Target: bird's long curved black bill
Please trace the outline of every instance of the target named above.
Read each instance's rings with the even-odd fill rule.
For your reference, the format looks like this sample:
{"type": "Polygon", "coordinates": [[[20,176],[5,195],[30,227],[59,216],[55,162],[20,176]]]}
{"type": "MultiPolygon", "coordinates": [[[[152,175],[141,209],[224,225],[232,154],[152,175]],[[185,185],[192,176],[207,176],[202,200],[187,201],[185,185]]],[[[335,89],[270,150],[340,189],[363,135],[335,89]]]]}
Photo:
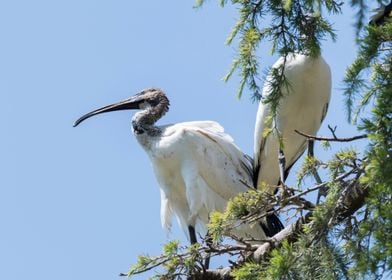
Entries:
{"type": "Polygon", "coordinates": [[[124,110],[139,109],[139,104],[143,101],[138,98],[138,96],[135,96],[123,101],[108,105],[90,112],[84,115],[75,121],[74,125],[73,126],[75,127],[85,120],[93,116],[103,113],[115,111],[124,110]]]}

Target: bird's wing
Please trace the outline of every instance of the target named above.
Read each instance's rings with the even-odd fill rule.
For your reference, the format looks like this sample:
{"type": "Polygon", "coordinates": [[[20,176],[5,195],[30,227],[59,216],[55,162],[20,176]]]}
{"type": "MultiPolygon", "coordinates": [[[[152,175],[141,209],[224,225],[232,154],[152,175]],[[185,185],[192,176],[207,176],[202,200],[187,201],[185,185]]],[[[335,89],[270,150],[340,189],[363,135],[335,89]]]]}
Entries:
{"type": "Polygon", "coordinates": [[[218,123],[213,121],[192,121],[190,122],[183,122],[168,126],[165,132],[165,136],[170,136],[179,133],[180,130],[182,134],[189,134],[183,139],[193,139],[195,145],[200,146],[200,143],[202,143],[206,146],[211,146],[212,143],[221,151],[234,161],[242,166],[242,169],[246,170],[248,176],[253,176],[252,158],[249,156],[241,152],[239,148],[235,144],[233,138],[228,134],[224,132],[224,128],[218,123]],[[209,140],[208,144],[202,140],[209,140]],[[196,139],[199,137],[203,139],[196,139]]]}
{"type": "Polygon", "coordinates": [[[190,169],[197,170],[196,176],[203,179],[205,183],[204,187],[209,188],[203,193],[213,192],[224,200],[228,200],[240,192],[246,191],[250,187],[252,187],[252,172],[251,163],[246,155],[240,151],[234,143],[232,138],[224,132],[222,127],[216,123],[212,122],[198,122],[196,123],[190,123],[182,124],[182,141],[184,141],[182,147],[188,147],[184,160],[191,162],[186,164],[190,169]]]}
{"type": "MultiPolygon", "coordinates": [[[[273,124],[271,107],[269,103],[264,102],[265,98],[271,94],[272,90],[271,82],[272,80],[272,76],[268,75],[265,82],[262,93],[262,99],[260,100],[258,110],[256,116],[256,120],[254,134],[254,155],[253,166],[254,170],[253,175],[253,181],[256,188],[260,188],[261,183],[261,172],[267,168],[272,168],[272,166],[268,166],[271,161],[278,164],[276,159],[277,157],[279,147],[277,143],[277,137],[273,131],[267,131],[271,129],[273,124]],[[269,155],[267,159],[265,159],[267,154],[269,155]]],[[[271,68],[278,68],[283,63],[283,59],[279,58],[271,68]]],[[[279,182],[266,182],[269,184],[275,184],[279,182]]],[[[276,177],[272,173],[269,177],[276,177]]]]}
{"type": "MultiPolygon", "coordinates": [[[[231,137],[224,132],[221,126],[213,122],[192,122],[176,124],[165,129],[163,142],[171,143],[170,147],[175,147],[166,154],[174,160],[178,162],[178,166],[185,189],[185,199],[189,208],[189,214],[186,219],[185,224],[195,224],[205,225],[208,223],[209,215],[212,211],[224,211],[228,201],[232,198],[240,193],[248,190],[253,187],[252,176],[252,164],[248,157],[243,153],[239,149],[234,143],[231,137]]],[[[255,227],[244,226],[244,230],[241,230],[241,236],[251,236],[255,238],[264,239],[266,230],[269,229],[268,233],[275,232],[269,220],[261,222],[265,228],[254,226],[255,227]]],[[[161,146],[170,146],[162,143],[161,146]]]]}
{"type": "MultiPolygon", "coordinates": [[[[331,73],[328,65],[322,57],[313,58],[305,55],[288,56],[285,66],[284,73],[288,83],[288,87],[282,87],[282,95],[274,125],[278,128],[283,138],[283,149],[286,163],[285,176],[287,176],[289,170],[304,152],[306,148],[306,139],[294,131],[296,130],[313,135],[317,132],[326,113],[330,96],[331,88],[331,73]]],[[[259,188],[261,185],[261,181],[273,186],[279,182],[279,165],[278,161],[279,141],[278,136],[274,133],[270,133],[264,137],[264,132],[267,127],[266,121],[271,113],[270,104],[264,104],[261,100],[256,119],[254,141],[254,153],[255,183],[259,188]]],[[[263,97],[268,96],[271,92],[271,84],[267,81],[271,78],[269,75],[263,89],[263,97]]],[[[283,62],[282,57],[273,65],[273,69],[279,67],[283,62]]]]}
{"type": "Polygon", "coordinates": [[[228,142],[233,143],[234,143],[234,141],[232,137],[224,132],[224,128],[218,123],[213,121],[189,121],[191,122],[186,122],[178,123],[172,126],[175,130],[179,129],[192,130],[192,131],[196,130],[200,130],[208,132],[221,138],[228,142]]]}
{"type": "Polygon", "coordinates": [[[267,120],[271,113],[270,106],[260,101],[260,102],[256,117],[256,121],[254,135],[254,147],[253,170],[253,180],[254,186],[258,187],[260,182],[259,181],[259,174],[261,166],[261,158],[265,148],[266,140],[269,135],[265,135],[265,130],[271,128],[272,123],[267,121],[267,120]]]}
{"type": "MultiPolygon", "coordinates": [[[[228,137],[224,132],[214,133],[208,130],[194,129],[187,129],[186,134],[191,142],[202,144],[203,149],[193,159],[197,158],[198,167],[190,166],[191,172],[198,169],[199,172],[194,179],[188,181],[190,185],[197,180],[200,183],[196,185],[197,191],[191,191],[190,199],[197,197],[207,204],[208,211],[215,210],[221,211],[226,207],[227,201],[240,193],[248,190],[253,187],[252,176],[253,178],[251,159],[239,150],[233,141],[227,141],[228,137]]],[[[244,225],[244,227],[238,229],[241,236],[259,238],[263,239],[267,236],[272,236],[281,230],[283,226],[276,214],[272,214],[259,221],[260,227],[244,225]]]]}

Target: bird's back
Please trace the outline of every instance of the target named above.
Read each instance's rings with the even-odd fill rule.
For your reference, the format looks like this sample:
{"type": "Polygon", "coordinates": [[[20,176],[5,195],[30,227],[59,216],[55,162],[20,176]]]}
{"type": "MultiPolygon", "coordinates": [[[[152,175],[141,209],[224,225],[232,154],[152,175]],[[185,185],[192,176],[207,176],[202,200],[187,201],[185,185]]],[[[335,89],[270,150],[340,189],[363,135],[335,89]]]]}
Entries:
{"type": "MultiPolygon", "coordinates": [[[[290,168],[302,154],[306,147],[306,139],[293,130],[297,130],[312,135],[316,134],[326,113],[330,97],[331,87],[331,76],[329,67],[322,57],[313,58],[304,55],[288,56],[285,68],[285,74],[288,84],[287,88],[283,87],[283,96],[279,102],[279,106],[276,119],[270,125],[275,124],[283,138],[283,150],[285,155],[286,167],[290,168]]],[[[254,139],[254,163],[256,175],[257,186],[260,187],[263,182],[270,185],[274,185],[278,183],[279,179],[279,169],[278,158],[279,142],[276,134],[272,133],[266,135],[262,135],[267,126],[265,122],[268,117],[271,113],[270,105],[260,102],[256,120],[254,139]]],[[[271,90],[267,82],[263,89],[263,96],[267,96],[271,90]]],[[[284,62],[281,58],[273,67],[277,68],[284,62]]]]}

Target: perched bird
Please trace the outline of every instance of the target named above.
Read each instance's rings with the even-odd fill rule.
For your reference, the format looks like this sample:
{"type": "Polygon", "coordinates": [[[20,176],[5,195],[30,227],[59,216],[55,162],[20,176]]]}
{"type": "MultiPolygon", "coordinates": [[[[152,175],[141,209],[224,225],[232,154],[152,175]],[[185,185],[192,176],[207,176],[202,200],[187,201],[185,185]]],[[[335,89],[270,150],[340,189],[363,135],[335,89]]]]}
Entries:
{"type": "MultiPolygon", "coordinates": [[[[256,119],[254,135],[254,183],[259,189],[265,186],[267,191],[273,192],[276,185],[287,177],[290,169],[303,153],[306,149],[307,139],[303,136],[296,133],[295,130],[311,135],[315,135],[320,127],[325,117],[327,111],[331,93],[331,75],[329,66],[321,56],[315,58],[300,54],[292,54],[287,57],[283,72],[287,82],[287,86],[282,86],[282,94],[276,114],[275,118],[271,121],[267,121],[271,115],[271,107],[269,103],[265,104],[261,98],[256,119]],[[267,133],[264,132],[274,126],[280,133],[267,133]],[[284,169],[280,168],[279,164],[280,156],[284,156],[284,169]],[[279,134],[283,141],[283,146],[280,145],[279,134]]],[[[271,76],[268,76],[262,92],[262,98],[267,97],[271,92],[271,76]]],[[[284,62],[284,58],[280,58],[273,66],[273,68],[280,68],[284,62]]]]}
{"type": "MultiPolygon", "coordinates": [[[[197,243],[196,232],[206,233],[206,225],[209,221],[209,214],[213,211],[224,211],[228,201],[239,193],[247,191],[252,184],[252,164],[250,159],[234,144],[233,140],[218,123],[210,121],[202,121],[188,122],[159,126],[154,125],[169,109],[169,100],[161,89],[149,88],[125,100],[93,111],[79,118],[73,126],[76,126],[89,117],[106,112],[134,109],[139,111],[135,113],[132,119],[132,127],[136,139],[149,156],[160,187],[161,199],[161,218],[162,226],[168,230],[171,226],[171,218],[174,213],[181,227],[185,232],[191,243],[197,243]]],[[[283,226],[277,217],[273,214],[260,221],[259,226],[252,226],[244,225],[239,226],[237,234],[242,237],[261,239],[271,236],[281,230],[283,226]]]]}

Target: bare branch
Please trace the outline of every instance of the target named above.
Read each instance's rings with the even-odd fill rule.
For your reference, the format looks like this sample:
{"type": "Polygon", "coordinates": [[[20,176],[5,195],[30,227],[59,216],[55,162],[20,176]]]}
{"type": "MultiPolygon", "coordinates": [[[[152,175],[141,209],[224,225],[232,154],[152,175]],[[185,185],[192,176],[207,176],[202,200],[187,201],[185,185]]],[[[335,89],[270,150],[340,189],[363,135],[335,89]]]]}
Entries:
{"type": "MultiPolygon", "coordinates": [[[[344,190],[340,199],[339,198],[340,204],[336,209],[335,218],[331,225],[335,225],[353,214],[364,205],[367,192],[366,186],[360,184],[356,178],[355,180],[345,183],[344,190]]],[[[303,232],[303,224],[308,224],[311,226],[310,218],[312,217],[312,212],[308,212],[305,216],[300,218],[295,223],[288,226],[280,232],[271,238],[271,242],[260,245],[258,249],[254,252],[253,257],[255,260],[260,261],[268,258],[268,253],[274,248],[280,246],[283,240],[287,240],[291,243],[296,241],[298,234],[303,232]]]]}
{"type": "MultiPolygon", "coordinates": [[[[345,182],[344,190],[340,199],[341,206],[336,208],[335,219],[331,222],[330,226],[336,225],[343,220],[351,216],[364,205],[368,191],[366,186],[359,183],[357,179],[346,183],[345,182]]],[[[296,241],[300,233],[303,233],[304,225],[312,226],[311,216],[312,218],[312,212],[308,212],[305,216],[300,218],[294,223],[288,226],[270,239],[269,241],[259,246],[257,250],[252,255],[252,259],[258,262],[266,260],[270,257],[270,253],[272,249],[280,247],[283,241],[287,240],[290,244],[296,241]]],[[[193,275],[191,279],[205,279],[228,280],[234,279],[230,275],[231,267],[224,267],[226,268],[211,270],[207,270],[204,275],[193,275]]]]}
{"type": "Polygon", "coordinates": [[[199,273],[193,275],[188,278],[190,280],[231,280],[234,278],[230,275],[231,269],[231,267],[225,267],[225,268],[206,270],[205,272],[199,273]]]}
{"type": "Polygon", "coordinates": [[[369,136],[366,134],[364,134],[352,137],[344,138],[340,138],[335,136],[331,138],[332,137],[325,137],[309,135],[304,133],[297,130],[294,130],[296,133],[305,137],[312,140],[322,141],[341,142],[348,142],[361,139],[367,138],[369,136]]]}
{"type": "MultiPolygon", "coordinates": [[[[315,208],[314,204],[309,201],[305,200],[302,196],[304,196],[312,192],[326,187],[329,183],[333,182],[337,182],[342,180],[355,173],[361,170],[357,167],[342,174],[337,177],[332,181],[324,182],[320,184],[315,185],[293,195],[279,199],[270,205],[272,207],[276,207],[274,211],[279,211],[283,209],[285,205],[292,204],[298,204],[295,202],[300,202],[304,204],[305,207],[309,210],[315,208]]],[[[243,217],[242,223],[250,222],[251,223],[265,217],[272,213],[269,211],[260,214],[257,212],[249,214],[243,217]]]]}
{"type": "Polygon", "coordinates": [[[328,128],[331,132],[335,140],[336,138],[337,140],[337,137],[335,133],[337,128],[337,127],[336,125],[333,129],[329,124],[328,127],[328,128]]]}

